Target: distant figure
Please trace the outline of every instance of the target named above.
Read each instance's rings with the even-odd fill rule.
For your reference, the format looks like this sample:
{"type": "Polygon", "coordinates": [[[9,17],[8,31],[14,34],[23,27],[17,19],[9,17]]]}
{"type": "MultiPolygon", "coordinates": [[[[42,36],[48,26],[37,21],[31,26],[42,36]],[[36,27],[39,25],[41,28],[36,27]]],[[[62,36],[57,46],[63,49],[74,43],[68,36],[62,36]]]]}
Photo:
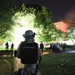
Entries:
{"type": "Polygon", "coordinates": [[[60,44],[58,43],[56,43],[56,50],[59,54],[60,52],[60,44]]]}
{"type": "Polygon", "coordinates": [[[50,43],[49,52],[52,51],[53,47],[53,43],[50,43]]]}
{"type": "Polygon", "coordinates": [[[7,41],[5,45],[6,46],[6,50],[10,49],[9,48],[9,43],[7,41]]]}
{"type": "Polygon", "coordinates": [[[11,50],[13,50],[14,46],[13,42],[11,45],[11,50]]]}
{"type": "Polygon", "coordinates": [[[53,46],[52,51],[56,53],[60,53],[60,45],[58,43],[54,43],[53,46]]]}
{"type": "Polygon", "coordinates": [[[64,52],[66,48],[66,43],[63,43],[62,48],[64,52]]]}
{"type": "Polygon", "coordinates": [[[40,43],[40,48],[43,53],[44,46],[43,42],[40,43]]]}

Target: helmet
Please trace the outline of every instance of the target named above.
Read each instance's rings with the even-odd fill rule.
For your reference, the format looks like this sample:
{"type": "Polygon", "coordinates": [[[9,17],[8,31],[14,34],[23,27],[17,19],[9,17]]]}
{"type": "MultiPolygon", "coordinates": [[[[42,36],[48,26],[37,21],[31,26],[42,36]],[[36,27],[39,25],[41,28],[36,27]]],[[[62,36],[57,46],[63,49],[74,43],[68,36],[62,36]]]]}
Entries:
{"type": "Polygon", "coordinates": [[[32,36],[33,36],[34,38],[35,34],[32,30],[27,30],[23,36],[26,38],[32,36]]]}

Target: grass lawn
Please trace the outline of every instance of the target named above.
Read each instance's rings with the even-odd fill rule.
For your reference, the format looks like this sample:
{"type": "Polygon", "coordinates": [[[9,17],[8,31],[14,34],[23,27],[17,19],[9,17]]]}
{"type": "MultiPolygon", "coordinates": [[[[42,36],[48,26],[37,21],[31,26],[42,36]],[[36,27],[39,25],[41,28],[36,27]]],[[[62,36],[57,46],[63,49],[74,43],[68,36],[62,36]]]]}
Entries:
{"type": "Polygon", "coordinates": [[[5,50],[5,47],[1,46],[0,45],[0,50],[5,50]]]}
{"type": "Polygon", "coordinates": [[[75,54],[46,54],[48,55],[44,55],[40,64],[40,70],[42,74],[43,75],[75,75],[75,54]]]}
{"type": "MultiPolygon", "coordinates": [[[[0,46],[0,50],[6,50],[6,48],[2,46],[0,46]]],[[[10,48],[7,50],[12,50],[10,48]]]]}
{"type": "MultiPolygon", "coordinates": [[[[73,53],[61,53],[59,54],[49,54],[43,55],[40,65],[40,70],[42,75],[75,75],[75,54],[73,53]]],[[[7,58],[4,57],[0,57],[0,75],[12,75],[12,74],[14,71],[14,57],[5,57],[7,58]]]]}

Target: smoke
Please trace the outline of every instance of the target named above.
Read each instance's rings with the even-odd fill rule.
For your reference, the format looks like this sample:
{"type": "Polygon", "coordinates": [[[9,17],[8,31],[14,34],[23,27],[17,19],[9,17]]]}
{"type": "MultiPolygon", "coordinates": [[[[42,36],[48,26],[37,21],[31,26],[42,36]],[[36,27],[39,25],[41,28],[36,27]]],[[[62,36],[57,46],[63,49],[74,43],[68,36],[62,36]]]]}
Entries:
{"type": "Polygon", "coordinates": [[[68,31],[69,24],[66,23],[62,21],[61,21],[54,23],[56,27],[57,30],[60,30],[65,33],[68,31]]]}
{"type": "Polygon", "coordinates": [[[66,15],[64,19],[65,20],[62,20],[58,22],[54,23],[57,29],[57,30],[61,30],[61,31],[66,33],[68,30],[68,28],[74,25],[75,25],[75,7],[72,7],[68,13],[66,15]]]}
{"type": "Polygon", "coordinates": [[[74,22],[75,24],[75,7],[72,7],[65,17],[64,22],[69,24],[71,26],[74,22]]]}

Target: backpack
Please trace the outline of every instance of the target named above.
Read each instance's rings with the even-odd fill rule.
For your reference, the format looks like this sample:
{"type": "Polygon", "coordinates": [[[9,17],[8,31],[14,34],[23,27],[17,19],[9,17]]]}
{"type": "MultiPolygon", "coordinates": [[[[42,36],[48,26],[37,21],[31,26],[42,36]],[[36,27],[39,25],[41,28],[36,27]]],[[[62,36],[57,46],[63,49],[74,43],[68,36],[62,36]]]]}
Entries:
{"type": "Polygon", "coordinates": [[[29,43],[21,42],[21,63],[26,64],[32,64],[37,63],[38,53],[38,44],[34,42],[35,43],[29,43]]]}

